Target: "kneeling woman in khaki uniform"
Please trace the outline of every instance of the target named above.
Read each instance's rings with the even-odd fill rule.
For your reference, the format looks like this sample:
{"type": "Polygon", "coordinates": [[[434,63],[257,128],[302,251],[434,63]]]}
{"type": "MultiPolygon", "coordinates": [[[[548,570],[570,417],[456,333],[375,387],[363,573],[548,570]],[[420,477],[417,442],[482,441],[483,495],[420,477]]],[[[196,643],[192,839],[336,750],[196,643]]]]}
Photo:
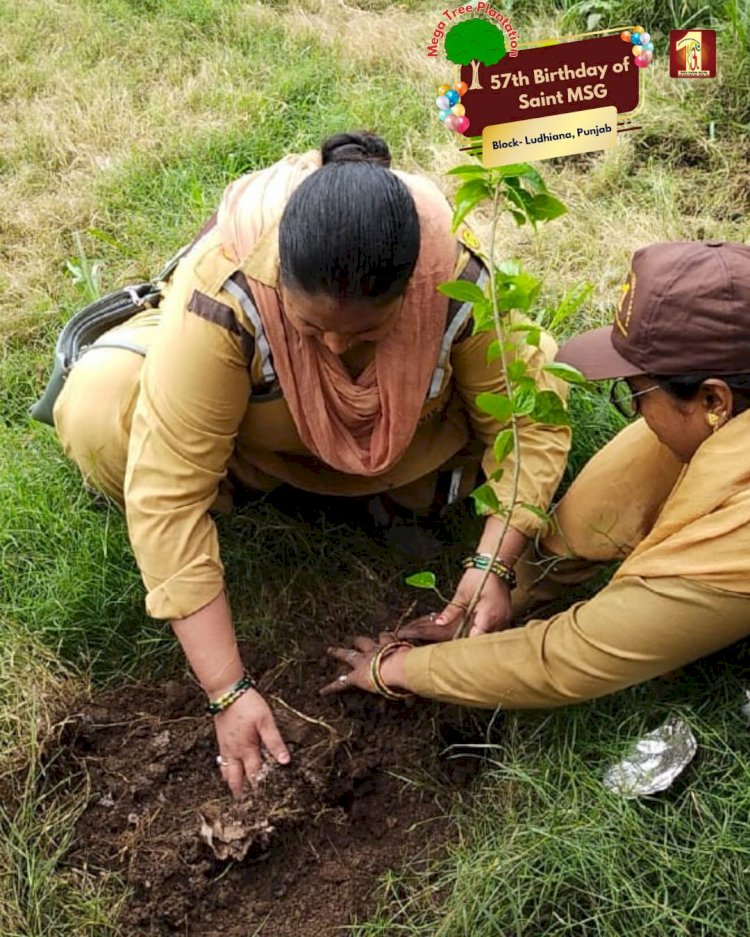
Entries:
{"type": "MultiPolygon", "coordinates": [[[[499,633],[412,649],[383,636],[380,649],[370,638],[357,639],[356,651],[334,648],[329,652],[351,668],[323,692],[335,692],[353,686],[390,695],[413,693],[466,705],[511,708],[551,707],[598,697],[649,679],[711,653],[750,634],[750,247],[711,242],[655,244],[637,252],[614,325],[581,335],[562,347],[557,359],[576,366],[591,379],[622,378],[613,387],[615,404],[642,418],[627,428],[589,462],[558,506],[556,532],[541,539],[540,556],[523,558],[516,568],[525,585],[514,598],[519,611],[532,600],[560,597],[565,586],[582,580],[597,562],[624,559],[613,580],[589,601],[576,604],[563,613],[499,633]]],[[[438,620],[420,619],[403,629],[399,637],[446,641],[453,631],[438,620]]]]}
{"type": "MultiPolygon", "coordinates": [[[[199,680],[214,704],[221,771],[236,794],[260,766],[260,742],[282,763],[290,758],[266,704],[245,678],[234,636],[215,527],[209,512],[228,497],[230,485],[267,491],[283,482],[308,491],[351,496],[386,492],[405,508],[422,509],[432,501],[439,472],[450,479],[453,497],[464,497],[473,484],[464,469],[475,445],[487,476],[496,468],[491,446],[501,426],[474,406],[477,393],[504,388],[485,358],[490,335],[473,335],[469,304],[449,303],[436,286],[458,276],[484,285],[488,274],[469,248],[475,242],[467,232],[451,233],[452,209],[435,185],[423,178],[391,170],[388,149],[379,137],[342,133],[326,141],[321,150],[291,157],[228,186],[216,217],[176,267],[158,311],[145,311],[101,338],[76,363],[54,408],[55,425],[65,449],[91,483],[124,506],[132,546],[148,591],[146,608],[153,617],[169,619],[199,680]]],[[[521,501],[547,508],[565,465],[569,442],[568,428],[522,424],[521,501]]],[[[510,619],[510,593],[506,582],[494,578],[484,590],[476,629],[489,631],[510,619]]],[[[503,546],[509,565],[521,552],[539,522],[529,511],[518,511],[503,546]]],[[[559,382],[540,368],[554,355],[555,343],[543,335],[540,348],[518,347],[541,386],[563,392],[559,382]]],[[[477,552],[488,552],[503,524],[490,517],[477,552]]],[[[472,595],[481,572],[470,568],[458,586],[458,599],[472,595]]],[[[500,500],[508,500],[507,481],[494,482],[500,500]]]]}

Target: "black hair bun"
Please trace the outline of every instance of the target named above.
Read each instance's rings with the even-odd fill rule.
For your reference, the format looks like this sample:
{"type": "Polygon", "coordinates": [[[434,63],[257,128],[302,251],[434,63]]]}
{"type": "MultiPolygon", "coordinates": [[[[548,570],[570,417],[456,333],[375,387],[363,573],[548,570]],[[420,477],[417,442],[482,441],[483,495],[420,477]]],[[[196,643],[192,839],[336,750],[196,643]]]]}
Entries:
{"type": "Polygon", "coordinates": [[[391,164],[391,157],[389,149],[384,140],[376,135],[367,131],[358,131],[354,132],[333,134],[324,141],[321,147],[323,165],[334,162],[359,161],[365,161],[376,162],[388,168],[391,164]]]}

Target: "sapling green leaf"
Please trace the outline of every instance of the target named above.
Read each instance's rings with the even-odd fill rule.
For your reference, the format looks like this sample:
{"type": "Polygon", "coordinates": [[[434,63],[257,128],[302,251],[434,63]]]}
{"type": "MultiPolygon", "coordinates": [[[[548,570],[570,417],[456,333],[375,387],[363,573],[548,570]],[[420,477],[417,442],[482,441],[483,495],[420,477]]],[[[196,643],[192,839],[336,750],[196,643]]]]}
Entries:
{"type": "Polygon", "coordinates": [[[407,577],[405,581],[407,584],[417,588],[435,590],[437,581],[435,574],[430,571],[421,571],[407,577]]]}
{"type": "Polygon", "coordinates": [[[522,502],[519,506],[531,513],[547,524],[551,524],[551,515],[538,506],[530,503],[522,502]]]}
{"type": "Polygon", "coordinates": [[[527,165],[523,172],[519,174],[522,178],[528,182],[531,188],[541,193],[547,192],[547,187],[544,181],[536,169],[529,165],[527,165]]]}
{"type": "Polygon", "coordinates": [[[430,571],[421,571],[407,577],[405,580],[406,584],[418,588],[433,591],[443,603],[447,605],[449,600],[442,593],[437,586],[437,582],[435,574],[430,571]]]}
{"type": "Polygon", "coordinates": [[[512,180],[506,180],[505,190],[506,198],[518,209],[519,213],[536,228],[536,217],[530,212],[530,205],[534,196],[519,186],[512,185],[512,180]]]}
{"type": "Polygon", "coordinates": [[[505,459],[512,451],[514,447],[514,434],[512,429],[506,429],[498,433],[493,444],[493,452],[498,463],[502,463],[505,459]]]}
{"type": "Polygon", "coordinates": [[[451,231],[455,232],[468,214],[478,203],[490,195],[491,191],[486,181],[482,177],[469,180],[459,187],[455,196],[455,206],[451,231]]]}
{"type": "Polygon", "coordinates": [[[537,393],[534,409],[531,415],[535,422],[547,425],[570,425],[569,417],[563,402],[557,393],[553,391],[542,391],[537,393]]]}
{"type": "Polygon", "coordinates": [[[499,513],[501,510],[501,506],[496,494],[489,484],[485,483],[470,493],[475,505],[475,509],[478,514],[491,513],[499,513]]]}
{"type": "Polygon", "coordinates": [[[485,301],[485,295],[482,289],[474,283],[463,280],[453,280],[439,285],[437,290],[452,299],[458,300],[462,302],[479,303],[485,301]]]}
{"type": "Polygon", "coordinates": [[[493,309],[491,304],[486,298],[480,303],[475,303],[472,310],[473,322],[473,334],[475,335],[484,332],[495,330],[495,319],[493,309]]]}
{"type": "Polygon", "coordinates": [[[527,344],[533,347],[539,347],[541,339],[541,328],[538,327],[533,329],[529,330],[526,340],[527,344]]]}
{"type": "Polygon", "coordinates": [[[501,345],[498,339],[493,339],[488,346],[486,352],[486,358],[487,364],[490,364],[497,360],[502,354],[501,345]]]}
{"type": "Polygon", "coordinates": [[[452,175],[459,176],[464,179],[483,178],[487,177],[489,171],[480,164],[468,164],[455,167],[449,170],[447,174],[452,175]]]}
{"type": "Polygon", "coordinates": [[[526,376],[527,372],[527,366],[525,361],[519,359],[508,363],[507,368],[507,374],[508,378],[511,382],[515,382],[526,376]]]}
{"type": "Polygon", "coordinates": [[[522,417],[531,415],[535,408],[537,393],[536,385],[532,379],[530,386],[524,382],[519,384],[514,390],[512,404],[513,408],[513,412],[516,417],[522,417]]]}
{"type": "Polygon", "coordinates": [[[530,167],[529,164],[523,163],[519,164],[510,164],[505,166],[493,168],[492,171],[493,175],[498,178],[509,177],[521,177],[527,172],[530,167]]]}
{"type": "Polygon", "coordinates": [[[495,292],[499,309],[507,311],[512,310],[527,312],[539,291],[541,283],[539,279],[521,270],[519,273],[501,275],[496,278],[495,292]]]}
{"type": "Polygon", "coordinates": [[[502,356],[503,352],[507,355],[514,353],[516,350],[516,346],[511,342],[505,342],[501,343],[498,339],[493,339],[487,347],[486,355],[488,365],[502,356]]]}
{"type": "Polygon", "coordinates": [[[507,327],[507,332],[522,332],[526,333],[526,344],[535,347],[539,347],[541,332],[541,327],[534,323],[515,323],[507,327]]]}
{"type": "Polygon", "coordinates": [[[570,365],[560,362],[553,362],[548,364],[543,365],[543,370],[568,383],[579,385],[587,384],[587,380],[583,374],[575,368],[570,365]]]}
{"type": "Polygon", "coordinates": [[[485,392],[480,394],[475,398],[475,402],[478,408],[489,414],[499,422],[504,424],[510,418],[513,412],[513,404],[511,400],[508,396],[491,392],[485,392]]]}
{"type": "Polygon", "coordinates": [[[567,208],[561,201],[546,193],[540,193],[532,197],[527,206],[528,213],[532,217],[534,221],[548,221],[567,213],[567,208]]]}

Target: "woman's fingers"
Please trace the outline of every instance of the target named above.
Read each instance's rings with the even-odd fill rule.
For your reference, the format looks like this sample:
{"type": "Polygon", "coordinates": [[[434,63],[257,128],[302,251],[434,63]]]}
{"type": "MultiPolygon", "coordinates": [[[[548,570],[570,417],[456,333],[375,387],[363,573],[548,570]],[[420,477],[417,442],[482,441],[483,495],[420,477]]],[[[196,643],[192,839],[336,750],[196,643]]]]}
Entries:
{"type": "Polygon", "coordinates": [[[482,624],[475,620],[469,632],[469,637],[474,638],[479,634],[492,634],[493,631],[497,631],[497,629],[487,622],[483,622],[482,624]]]}
{"type": "Polygon", "coordinates": [[[429,616],[423,616],[404,625],[399,630],[399,638],[428,641],[442,641],[450,639],[452,632],[450,625],[440,624],[436,621],[437,616],[433,614],[429,616]]]}
{"type": "Polygon", "coordinates": [[[471,637],[481,634],[492,632],[495,628],[497,621],[497,613],[492,603],[487,601],[482,597],[479,601],[474,611],[471,627],[467,635],[471,637]]]}
{"type": "Polygon", "coordinates": [[[327,650],[327,654],[340,662],[347,663],[351,666],[355,666],[356,664],[357,655],[359,652],[351,648],[333,647],[329,647],[327,650]]]}
{"type": "Polygon", "coordinates": [[[246,770],[242,761],[235,758],[228,758],[229,763],[226,767],[222,767],[222,775],[235,799],[240,799],[242,795],[246,770]]]}
{"type": "Polygon", "coordinates": [[[400,632],[387,631],[379,632],[377,645],[373,646],[372,650],[378,649],[400,639],[400,632]]]}
{"type": "Polygon", "coordinates": [[[322,696],[325,696],[345,692],[350,686],[348,682],[340,679],[340,677],[346,675],[340,675],[331,682],[320,689],[318,693],[322,696]]]}
{"type": "Polygon", "coordinates": [[[244,772],[251,786],[255,787],[258,775],[262,767],[262,760],[259,747],[253,746],[245,755],[243,759],[244,772]]]}
{"type": "Polygon", "coordinates": [[[369,671],[377,646],[371,639],[360,640],[360,646],[371,646],[371,651],[357,650],[351,648],[331,647],[327,649],[328,655],[339,661],[348,665],[351,670],[340,674],[332,681],[319,691],[322,696],[339,693],[351,688],[371,690],[371,683],[369,671]]]}
{"type": "Polygon", "coordinates": [[[470,636],[497,632],[512,626],[512,605],[510,597],[510,591],[504,583],[500,583],[495,577],[491,577],[475,610],[470,636]]]}
{"type": "Polygon", "coordinates": [[[261,695],[256,690],[249,690],[214,718],[220,757],[221,774],[236,799],[242,796],[245,776],[254,787],[263,763],[261,746],[265,747],[274,759],[284,765],[291,759],[288,750],[278,730],[271,710],[261,695]]]}
{"type": "Polygon", "coordinates": [[[291,756],[275,723],[274,719],[271,717],[261,722],[259,726],[260,737],[262,743],[274,759],[280,764],[285,765],[290,762],[291,756]]]}
{"type": "Polygon", "coordinates": [[[435,621],[437,625],[458,625],[464,613],[466,605],[459,600],[454,599],[436,616],[435,621]]]}
{"type": "Polygon", "coordinates": [[[356,636],[352,643],[357,650],[364,653],[369,653],[377,648],[376,642],[372,639],[366,636],[356,636]]]}

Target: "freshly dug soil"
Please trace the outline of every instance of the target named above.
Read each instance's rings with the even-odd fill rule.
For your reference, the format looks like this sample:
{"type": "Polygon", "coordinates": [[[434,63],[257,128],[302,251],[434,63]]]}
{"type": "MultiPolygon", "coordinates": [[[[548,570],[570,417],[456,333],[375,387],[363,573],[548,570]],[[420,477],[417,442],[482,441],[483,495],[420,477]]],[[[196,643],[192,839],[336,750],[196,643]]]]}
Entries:
{"type": "Polygon", "coordinates": [[[426,862],[451,832],[440,803],[440,789],[466,780],[476,762],[438,761],[440,745],[433,710],[426,704],[394,704],[360,693],[322,700],[316,692],[322,681],[320,656],[308,660],[282,663],[266,671],[259,685],[274,711],[294,759],[289,767],[269,766],[257,789],[235,804],[221,781],[215,762],[216,744],[211,720],[202,713],[203,697],[196,687],[178,682],[118,688],[81,707],[70,720],[63,743],[65,754],[54,761],[54,773],[86,770],[91,780],[91,800],[78,825],[75,850],[67,859],[69,866],[120,872],[132,892],[121,915],[122,933],[152,935],[180,934],[207,937],[325,937],[372,911],[378,876],[408,860],[426,862]],[[422,778],[418,784],[402,780],[408,776],[422,778]]]}

